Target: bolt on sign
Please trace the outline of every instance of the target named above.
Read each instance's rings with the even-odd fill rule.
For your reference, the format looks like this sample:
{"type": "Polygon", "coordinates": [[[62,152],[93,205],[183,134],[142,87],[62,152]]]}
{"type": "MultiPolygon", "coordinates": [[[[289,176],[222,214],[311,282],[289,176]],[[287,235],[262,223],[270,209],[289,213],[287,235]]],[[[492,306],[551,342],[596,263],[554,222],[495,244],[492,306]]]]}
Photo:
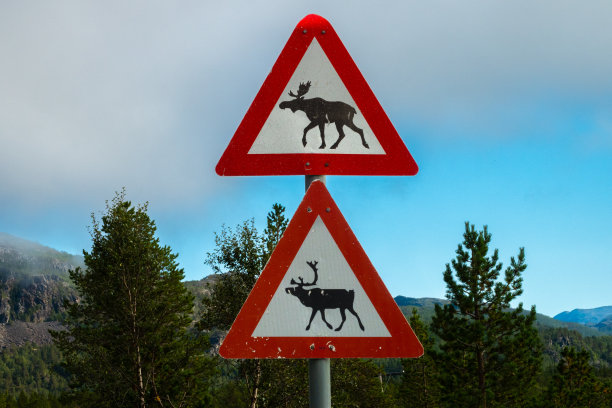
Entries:
{"type": "Polygon", "coordinates": [[[418,357],[423,354],[423,348],[404,316],[388,291],[323,183],[315,180],[311,185],[228,333],[220,348],[220,354],[226,358],[385,358],[418,357]]]}
{"type": "Polygon", "coordinates": [[[222,176],[273,175],[415,175],[418,167],[372,91],[330,23],[318,15],[308,15],[298,23],[235,133],[216,167],[216,172],[222,176]]]}

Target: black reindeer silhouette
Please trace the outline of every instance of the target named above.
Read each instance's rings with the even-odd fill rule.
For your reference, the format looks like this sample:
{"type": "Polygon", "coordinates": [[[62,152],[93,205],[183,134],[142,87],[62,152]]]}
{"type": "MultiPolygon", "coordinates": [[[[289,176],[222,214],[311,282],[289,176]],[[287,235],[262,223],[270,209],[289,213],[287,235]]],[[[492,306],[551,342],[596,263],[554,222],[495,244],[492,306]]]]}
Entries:
{"type": "Polygon", "coordinates": [[[354,290],[338,289],[323,289],[319,288],[305,289],[307,287],[316,285],[318,278],[317,261],[313,262],[307,262],[314,272],[314,280],[310,283],[304,283],[303,278],[299,277],[300,282],[296,282],[293,278],[290,284],[298,286],[286,288],[286,293],[296,296],[304,306],[312,308],[312,312],[306,330],[309,330],[312,322],[317,312],[320,312],[323,321],[330,330],[334,327],[325,319],[325,309],[340,309],[342,321],[335,331],[340,331],[345,323],[346,317],[346,309],[356,317],[361,331],[365,330],[360,318],[353,308],[353,304],[355,295],[354,290]]]}
{"type": "Polygon", "coordinates": [[[345,125],[357,133],[361,136],[362,144],[365,148],[370,148],[365,140],[363,130],[357,127],[353,122],[353,118],[356,113],[355,108],[343,102],[335,101],[330,102],[320,98],[304,99],[304,96],[308,91],[311,85],[310,80],[306,83],[301,83],[296,95],[291,90],[288,94],[295,99],[288,101],[284,101],[279,104],[280,109],[290,108],[294,113],[297,109],[305,112],[311,123],[304,128],[302,141],[304,148],[307,143],[306,135],[309,130],[317,126],[319,127],[321,139],[321,144],[318,149],[326,148],[324,128],[326,123],[335,123],[339,136],[337,140],[330,148],[335,150],[345,135],[342,127],[345,125]]]}

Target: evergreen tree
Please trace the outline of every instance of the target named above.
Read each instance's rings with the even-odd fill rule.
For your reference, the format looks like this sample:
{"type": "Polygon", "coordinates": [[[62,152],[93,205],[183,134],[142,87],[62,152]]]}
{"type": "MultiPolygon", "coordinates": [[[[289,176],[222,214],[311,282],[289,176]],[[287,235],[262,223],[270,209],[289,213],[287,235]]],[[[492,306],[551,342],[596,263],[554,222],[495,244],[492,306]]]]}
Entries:
{"type": "Polygon", "coordinates": [[[561,359],[557,367],[557,372],[553,378],[549,391],[548,400],[545,405],[557,408],[600,408],[609,407],[612,402],[612,395],[611,390],[604,386],[595,376],[589,361],[589,353],[585,350],[577,351],[572,347],[565,347],[561,353],[561,359]]]}
{"type": "Polygon", "coordinates": [[[432,356],[434,349],[434,339],[430,336],[429,331],[426,325],[421,319],[416,308],[413,308],[410,320],[410,325],[424,348],[424,355],[417,359],[402,359],[403,374],[402,379],[402,383],[399,390],[399,398],[403,406],[407,407],[424,408],[438,407],[439,391],[440,393],[435,363],[432,356]]]}
{"type": "Polygon", "coordinates": [[[510,303],[522,294],[522,274],[526,269],[524,248],[520,249],[517,258],[512,257],[502,280],[498,279],[502,270],[497,249],[488,257],[491,238],[486,226],[480,232],[466,222],[463,243],[458,246],[456,259],[445,266],[444,279],[447,286],[447,294],[450,304],[443,307],[436,305],[431,328],[441,340],[441,352],[434,354],[439,371],[439,380],[443,388],[442,402],[454,407],[524,407],[532,400],[541,361],[541,344],[534,323],[536,316],[535,307],[525,314],[521,302],[515,310],[510,310],[510,303]]]}
{"type": "MultiPolygon", "coordinates": [[[[272,209],[267,216],[267,226],[262,235],[257,231],[253,219],[246,221],[233,230],[224,226],[220,234],[215,235],[216,248],[208,254],[205,263],[209,265],[217,275],[217,279],[211,289],[211,296],[202,300],[203,310],[199,325],[200,329],[205,331],[220,330],[226,331],[230,328],[286,227],[289,222],[284,215],[285,208],[279,204],[274,204],[272,209]]],[[[258,405],[264,383],[263,378],[268,376],[268,372],[274,372],[269,363],[258,360],[240,360],[236,362],[238,370],[250,395],[250,406],[254,407],[258,405]]]]}
{"type": "Polygon", "coordinates": [[[194,297],[187,292],[182,284],[183,274],[176,261],[176,256],[168,246],[162,246],[155,236],[156,226],[147,214],[147,204],[133,207],[122,191],[108,204],[101,225],[92,214],[92,250],[84,253],[86,269],[70,270],[70,277],[81,297],[80,302],[67,304],[67,331],[54,333],[54,339],[66,357],[68,370],[74,375],[78,400],[82,405],[99,407],[198,406],[206,402],[207,380],[212,374],[210,359],[204,355],[207,346],[207,338],[189,333],[194,297]]]}
{"type": "Polygon", "coordinates": [[[262,235],[258,232],[254,224],[254,219],[249,220],[238,226],[233,230],[224,226],[219,234],[215,234],[216,248],[208,254],[205,263],[211,267],[217,276],[214,287],[211,287],[211,296],[203,299],[204,310],[202,314],[201,328],[208,330],[212,329],[229,330],[234,320],[249,294],[286,227],[289,222],[284,215],[285,208],[279,204],[274,204],[272,209],[267,216],[267,226],[262,235]]]}

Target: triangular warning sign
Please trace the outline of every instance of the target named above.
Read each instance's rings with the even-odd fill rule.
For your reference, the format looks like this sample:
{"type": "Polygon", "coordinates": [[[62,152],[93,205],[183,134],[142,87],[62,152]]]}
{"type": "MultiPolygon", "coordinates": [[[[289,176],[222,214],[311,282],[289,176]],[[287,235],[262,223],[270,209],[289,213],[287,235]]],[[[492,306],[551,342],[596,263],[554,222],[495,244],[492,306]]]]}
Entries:
{"type": "Polygon", "coordinates": [[[417,357],[423,354],[423,348],[405,318],[388,291],[322,182],[316,180],[311,185],[221,346],[220,353],[224,358],[384,358],[417,357]]]}
{"type": "Polygon", "coordinates": [[[370,88],[329,22],[317,15],[308,15],[297,25],[216,167],[217,174],[229,176],[252,175],[415,175],[418,167],[370,88]]]}

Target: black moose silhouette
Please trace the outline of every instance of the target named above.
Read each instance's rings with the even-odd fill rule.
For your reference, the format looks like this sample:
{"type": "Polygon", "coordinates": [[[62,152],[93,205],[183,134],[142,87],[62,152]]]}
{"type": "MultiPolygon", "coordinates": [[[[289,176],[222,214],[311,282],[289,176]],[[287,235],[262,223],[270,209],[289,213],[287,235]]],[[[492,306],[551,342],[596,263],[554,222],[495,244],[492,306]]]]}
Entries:
{"type": "Polygon", "coordinates": [[[355,108],[343,102],[337,101],[327,101],[321,98],[304,99],[304,96],[308,91],[311,85],[310,80],[306,83],[300,83],[299,88],[296,95],[291,90],[288,94],[295,99],[288,101],[284,101],[279,104],[280,109],[284,109],[289,108],[293,112],[300,110],[304,112],[311,123],[304,128],[302,141],[304,148],[307,143],[306,135],[309,130],[317,126],[319,127],[321,139],[321,144],[318,149],[326,148],[324,128],[326,123],[335,123],[339,136],[337,140],[330,148],[335,150],[341,141],[345,136],[343,129],[345,125],[357,133],[361,136],[362,144],[365,148],[370,148],[365,140],[363,130],[357,127],[353,122],[353,118],[356,113],[355,108]]]}
{"type": "Polygon", "coordinates": [[[340,331],[345,323],[346,317],[346,309],[356,317],[361,331],[365,330],[360,318],[353,308],[353,304],[355,295],[354,290],[338,289],[323,289],[319,288],[305,289],[307,287],[316,285],[318,278],[317,261],[313,262],[307,262],[314,272],[314,280],[310,283],[304,283],[303,278],[299,277],[300,282],[296,282],[293,278],[290,284],[298,286],[286,288],[286,293],[296,296],[304,306],[312,308],[312,312],[306,330],[309,330],[312,322],[317,312],[320,312],[323,321],[330,330],[334,327],[325,319],[325,309],[340,309],[342,321],[335,331],[340,331]]]}

